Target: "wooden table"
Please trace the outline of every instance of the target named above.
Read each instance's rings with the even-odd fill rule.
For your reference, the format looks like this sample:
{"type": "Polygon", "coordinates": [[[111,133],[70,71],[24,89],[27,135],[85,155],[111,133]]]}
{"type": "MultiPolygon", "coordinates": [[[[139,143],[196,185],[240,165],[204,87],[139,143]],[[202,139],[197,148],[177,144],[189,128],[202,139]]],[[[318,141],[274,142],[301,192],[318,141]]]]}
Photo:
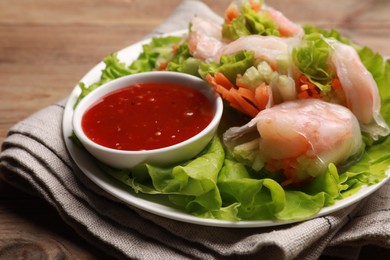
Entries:
{"type": "MultiPolygon", "coordinates": [[[[90,0],[86,1],[68,0],[0,0],[0,143],[2,143],[10,127],[34,112],[66,97],[86,72],[106,55],[129,45],[139,40],[168,17],[181,0],[164,0],[156,7],[156,1],[136,0],[90,0]]],[[[78,237],[74,231],[63,222],[57,214],[45,201],[28,195],[0,181],[0,259],[9,258],[37,259],[67,256],[72,259],[106,258],[104,254],[78,237]]],[[[328,28],[334,27],[358,43],[369,46],[383,55],[390,55],[390,0],[343,0],[319,0],[315,1],[305,0],[288,1],[284,0],[269,0],[268,3],[283,12],[290,18],[299,23],[309,23],[328,28]]],[[[221,15],[230,2],[229,0],[204,0],[215,11],[221,15]]],[[[363,251],[362,256],[369,255],[371,249],[363,251]]],[[[387,254],[385,250],[376,249],[377,253],[387,254]]]]}

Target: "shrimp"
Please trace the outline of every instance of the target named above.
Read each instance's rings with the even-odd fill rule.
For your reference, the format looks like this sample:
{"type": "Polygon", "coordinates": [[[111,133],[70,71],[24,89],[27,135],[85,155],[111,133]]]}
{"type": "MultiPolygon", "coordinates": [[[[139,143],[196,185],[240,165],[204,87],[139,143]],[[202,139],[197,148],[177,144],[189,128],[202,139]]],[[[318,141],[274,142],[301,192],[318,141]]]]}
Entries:
{"type": "Polygon", "coordinates": [[[328,44],[334,49],[333,53],[331,57],[331,62],[335,69],[345,95],[347,106],[356,116],[360,123],[362,131],[369,133],[375,141],[379,136],[387,136],[390,132],[389,127],[381,116],[380,111],[381,102],[380,97],[376,83],[372,75],[363,64],[354,48],[348,45],[344,44],[332,39],[327,39],[328,44]]]}
{"type": "Polygon", "coordinates": [[[272,19],[277,25],[281,37],[294,37],[296,36],[301,37],[305,34],[303,28],[299,25],[295,23],[290,20],[279,11],[272,8],[268,6],[264,9],[268,12],[272,19]]]}
{"type": "Polygon", "coordinates": [[[242,50],[253,51],[255,55],[255,59],[263,60],[268,62],[273,68],[277,68],[277,62],[280,57],[285,57],[289,56],[289,52],[293,46],[299,43],[299,39],[295,38],[282,38],[274,36],[269,36],[251,35],[249,36],[242,37],[224,46],[216,52],[215,61],[219,61],[220,57],[223,55],[229,55],[237,53],[242,50]]]}
{"type": "Polygon", "coordinates": [[[222,55],[232,55],[242,51],[252,51],[254,54],[255,63],[245,71],[244,75],[238,75],[234,83],[230,82],[224,75],[218,72],[213,76],[207,74],[206,79],[222,97],[230,103],[232,107],[254,118],[259,111],[272,106],[283,101],[294,99],[296,95],[295,83],[293,78],[295,68],[292,63],[289,53],[293,45],[297,43],[299,39],[288,38],[283,38],[272,36],[266,36],[252,35],[240,38],[222,47],[216,54],[214,62],[218,63],[222,55]],[[248,78],[252,79],[251,86],[246,85],[244,78],[248,78]],[[284,64],[279,67],[279,63],[284,64]]]}
{"type": "Polygon", "coordinates": [[[234,156],[256,170],[264,168],[270,172],[282,171],[286,178],[284,184],[301,182],[316,177],[325,171],[330,163],[340,166],[349,162],[352,157],[360,155],[364,148],[358,121],[348,108],[316,99],[306,99],[285,102],[261,111],[257,116],[244,126],[231,128],[224,133],[223,138],[225,145],[232,151],[234,156]]]}
{"type": "Polygon", "coordinates": [[[219,49],[225,45],[222,40],[222,27],[215,23],[200,17],[195,17],[191,22],[191,31],[189,35],[189,47],[191,55],[195,58],[205,61],[211,57],[214,57],[219,49]]]}

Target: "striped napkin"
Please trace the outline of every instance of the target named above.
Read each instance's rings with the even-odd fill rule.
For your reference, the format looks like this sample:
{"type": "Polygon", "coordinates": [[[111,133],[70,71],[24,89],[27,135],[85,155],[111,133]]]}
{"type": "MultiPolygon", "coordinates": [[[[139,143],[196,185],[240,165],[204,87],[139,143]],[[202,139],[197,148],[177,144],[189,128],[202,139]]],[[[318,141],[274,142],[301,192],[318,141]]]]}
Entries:
{"type": "MultiPolygon", "coordinates": [[[[108,254],[118,258],[143,259],[210,259],[241,258],[284,259],[317,259],[321,256],[333,256],[355,260],[367,245],[390,248],[390,183],[385,185],[371,196],[361,202],[343,209],[331,215],[315,218],[304,222],[273,227],[253,228],[228,228],[212,227],[185,223],[161,217],[124,204],[101,189],[88,179],[73,162],[67,152],[62,135],[62,120],[66,99],[39,111],[12,127],[2,146],[0,157],[0,168],[2,176],[5,180],[26,192],[32,192],[40,196],[53,206],[64,221],[82,237],[108,254]]],[[[191,18],[195,16],[202,16],[221,22],[221,18],[211,11],[204,3],[194,0],[184,0],[167,21],[153,31],[149,37],[186,28],[191,18]]]]}

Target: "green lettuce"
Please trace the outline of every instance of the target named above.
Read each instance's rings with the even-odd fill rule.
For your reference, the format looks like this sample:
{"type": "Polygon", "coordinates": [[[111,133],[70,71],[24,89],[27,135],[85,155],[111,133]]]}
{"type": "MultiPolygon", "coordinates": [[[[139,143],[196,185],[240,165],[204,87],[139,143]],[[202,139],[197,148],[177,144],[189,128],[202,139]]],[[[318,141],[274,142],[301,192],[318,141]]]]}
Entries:
{"type": "Polygon", "coordinates": [[[275,220],[279,221],[286,220],[297,220],[307,218],[319,212],[327,204],[326,198],[333,198],[340,193],[333,191],[339,187],[335,183],[329,190],[319,189],[313,189],[312,194],[297,190],[290,190],[283,187],[276,181],[271,178],[259,178],[258,174],[253,174],[242,164],[234,160],[226,159],[218,180],[218,185],[224,204],[237,206],[237,218],[247,220],[275,220]]]}
{"type": "Polygon", "coordinates": [[[185,42],[178,47],[176,52],[173,57],[169,62],[166,69],[169,71],[174,71],[193,75],[199,77],[200,77],[198,70],[201,62],[198,60],[192,57],[189,50],[188,42],[185,42]]]}
{"type": "Polygon", "coordinates": [[[242,36],[255,35],[259,35],[268,36],[270,35],[279,36],[279,32],[276,24],[266,13],[262,12],[257,12],[252,9],[248,3],[243,2],[241,5],[241,9],[238,17],[234,19],[229,23],[225,21],[222,27],[222,35],[224,39],[235,40],[242,36]]]}
{"type": "Polygon", "coordinates": [[[230,80],[235,85],[237,75],[243,75],[247,69],[254,65],[254,52],[250,51],[246,51],[244,50],[232,55],[222,55],[219,63],[214,62],[206,63],[201,63],[199,69],[199,73],[204,79],[207,74],[213,75],[217,72],[220,72],[230,80]]]}
{"type": "Polygon", "coordinates": [[[135,61],[131,64],[130,64],[129,68],[132,72],[132,74],[141,72],[152,71],[158,69],[161,64],[165,64],[169,62],[172,58],[174,54],[173,51],[173,46],[177,45],[182,41],[182,37],[176,36],[167,36],[163,37],[156,37],[152,39],[150,43],[142,46],[143,51],[135,61]]]}
{"type": "Polygon", "coordinates": [[[158,167],[147,164],[142,164],[131,170],[117,169],[101,164],[103,170],[119,181],[129,186],[135,191],[150,194],[156,194],[165,195],[169,201],[180,208],[184,209],[188,212],[198,215],[207,214],[221,214],[226,216],[227,212],[226,208],[223,213],[213,213],[213,211],[221,211],[222,201],[218,190],[217,183],[218,175],[222,167],[225,155],[222,145],[218,137],[215,137],[201,153],[193,159],[187,162],[170,167],[158,167]]]}
{"type": "Polygon", "coordinates": [[[351,40],[347,38],[342,36],[339,32],[333,29],[331,30],[326,30],[322,28],[311,25],[304,25],[303,27],[305,35],[316,34],[320,34],[324,36],[326,38],[333,38],[337,40],[342,43],[356,47],[359,45],[354,44],[351,40]]]}
{"type": "Polygon", "coordinates": [[[274,219],[276,214],[282,211],[285,206],[285,193],[282,187],[275,181],[269,178],[259,179],[252,179],[244,165],[233,160],[226,159],[218,179],[218,184],[224,203],[227,203],[237,205],[237,216],[239,219],[256,220],[274,219]]]}
{"type": "Polygon", "coordinates": [[[317,33],[312,33],[304,36],[303,39],[306,45],[295,47],[292,52],[292,57],[294,62],[296,66],[305,76],[325,94],[331,91],[331,87],[330,85],[331,81],[334,76],[329,69],[328,62],[330,55],[331,49],[328,43],[324,39],[321,34],[317,33]]]}
{"type": "Polygon", "coordinates": [[[119,60],[116,53],[111,54],[102,59],[105,65],[100,80],[88,86],[82,82],[78,83],[82,93],[79,95],[75,106],[87,95],[92,91],[109,81],[124,76],[137,73],[151,71],[158,69],[160,64],[169,62],[173,56],[172,48],[182,40],[182,37],[172,36],[168,36],[164,37],[157,37],[152,39],[151,42],[142,46],[143,51],[140,54],[137,59],[133,61],[129,66],[119,60]]]}

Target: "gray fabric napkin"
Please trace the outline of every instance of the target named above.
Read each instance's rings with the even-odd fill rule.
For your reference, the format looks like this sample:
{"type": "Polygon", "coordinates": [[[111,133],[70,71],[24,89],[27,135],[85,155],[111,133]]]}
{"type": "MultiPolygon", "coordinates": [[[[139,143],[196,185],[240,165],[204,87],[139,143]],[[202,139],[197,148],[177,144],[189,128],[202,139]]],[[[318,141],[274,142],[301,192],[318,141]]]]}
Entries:
{"type": "MultiPolygon", "coordinates": [[[[54,207],[65,222],[71,226],[80,236],[109,254],[119,258],[144,259],[212,259],[248,257],[267,259],[316,259],[322,255],[336,256],[351,259],[357,258],[361,249],[370,244],[390,248],[390,183],[384,186],[366,200],[330,215],[295,224],[263,228],[222,228],[202,226],[175,221],[151,214],[124,204],[99,188],[86,177],[72,161],[66,150],[62,135],[62,121],[65,99],[36,113],[11,128],[7,137],[2,146],[0,157],[0,167],[3,178],[24,191],[38,194],[54,207]]],[[[204,16],[221,21],[220,17],[215,14],[202,2],[187,0],[180,5],[168,20],[154,31],[152,35],[159,34],[186,28],[190,19],[195,15],[204,16]]]]}

